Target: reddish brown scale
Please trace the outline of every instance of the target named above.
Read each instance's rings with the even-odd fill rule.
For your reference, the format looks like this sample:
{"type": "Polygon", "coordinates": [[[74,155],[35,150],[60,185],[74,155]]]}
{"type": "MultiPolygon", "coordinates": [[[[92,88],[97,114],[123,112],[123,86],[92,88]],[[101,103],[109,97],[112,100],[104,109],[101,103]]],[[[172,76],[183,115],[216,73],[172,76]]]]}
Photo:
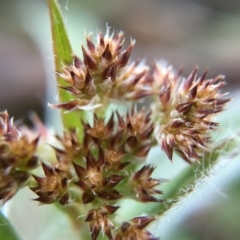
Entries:
{"type": "Polygon", "coordinates": [[[183,88],[185,93],[188,93],[192,86],[194,81],[195,81],[196,77],[196,73],[198,69],[196,66],[195,68],[191,73],[188,78],[184,81],[184,86],[183,88]]]}
{"type": "Polygon", "coordinates": [[[103,53],[102,54],[103,59],[104,58],[109,62],[113,61],[112,60],[112,56],[113,57],[111,52],[109,48],[109,44],[107,44],[107,45],[103,53]]]}
{"type": "Polygon", "coordinates": [[[86,38],[88,50],[93,53],[95,52],[95,46],[91,40],[90,37],[88,37],[86,38]]]}
{"type": "Polygon", "coordinates": [[[105,46],[103,33],[100,32],[98,35],[100,47],[101,46],[103,49],[105,46]]]}
{"type": "Polygon", "coordinates": [[[132,43],[131,43],[128,48],[127,50],[123,51],[123,52],[119,58],[118,62],[118,66],[121,68],[125,66],[126,66],[127,62],[128,63],[131,52],[134,44],[132,43]]]}
{"type": "Polygon", "coordinates": [[[104,80],[109,78],[110,76],[114,81],[115,77],[115,73],[114,75],[115,70],[114,69],[116,65],[113,63],[107,67],[103,72],[101,77],[103,78],[101,79],[105,79],[104,80]]]}
{"type": "Polygon", "coordinates": [[[88,54],[84,47],[82,45],[82,49],[84,60],[85,65],[91,70],[96,70],[97,68],[97,66],[95,62],[91,56],[92,55],[88,54]]]}
{"type": "Polygon", "coordinates": [[[82,64],[83,64],[81,60],[76,56],[74,56],[73,59],[73,65],[77,68],[81,68],[82,64]]]}
{"type": "Polygon", "coordinates": [[[168,86],[165,88],[164,89],[159,95],[160,100],[162,103],[164,105],[168,103],[170,99],[170,86],[168,86]]]}

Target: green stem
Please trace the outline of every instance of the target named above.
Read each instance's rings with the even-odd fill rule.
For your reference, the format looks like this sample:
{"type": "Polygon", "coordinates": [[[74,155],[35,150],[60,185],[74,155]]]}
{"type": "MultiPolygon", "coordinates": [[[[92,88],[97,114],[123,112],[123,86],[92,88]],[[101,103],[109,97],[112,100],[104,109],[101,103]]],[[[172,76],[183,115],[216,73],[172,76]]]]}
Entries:
{"type": "Polygon", "coordinates": [[[90,236],[88,227],[86,227],[85,219],[85,215],[83,216],[82,217],[83,213],[84,212],[79,210],[83,207],[76,204],[71,204],[64,206],[62,206],[58,203],[56,203],[55,206],[56,208],[66,214],[69,219],[71,223],[72,229],[78,233],[78,237],[79,236],[83,237],[83,239],[90,240],[90,236]]]}

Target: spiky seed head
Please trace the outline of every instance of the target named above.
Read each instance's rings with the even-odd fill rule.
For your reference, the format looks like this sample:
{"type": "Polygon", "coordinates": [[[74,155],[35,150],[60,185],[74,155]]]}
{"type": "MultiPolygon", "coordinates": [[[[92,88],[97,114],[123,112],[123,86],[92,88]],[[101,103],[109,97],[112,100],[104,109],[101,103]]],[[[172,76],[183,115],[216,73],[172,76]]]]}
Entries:
{"type": "Polygon", "coordinates": [[[97,43],[95,44],[91,41],[91,36],[87,36],[87,48],[82,47],[83,56],[83,60],[82,60],[75,56],[71,65],[63,66],[62,71],[58,75],[67,82],[67,86],[58,86],[73,95],[75,99],[68,102],[52,105],[50,104],[51,107],[64,109],[68,111],[77,110],[92,110],[99,107],[103,104],[107,103],[113,99],[119,101],[132,101],[151,95],[151,89],[149,83],[149,68],[142,62],[135,62],[129,63],[130,54],[136,41],[132,41],[126,50],[121,50],[124,42],[124,35],[122,32],[109,36],[109,32],[104,36],[101,32],[97,36],[97,43]]]}
{"type": "Polygon", "coordinates": [[[221,112],[226,104],[231,99],[222,99],[223,95],[220,91],[225,84],[224,77],[220,75],[212,79],[205,79],[207,71],[199,78],[197,76],[197,68],[194,69],[186,79],[180,76],[173,71],[171,67],[157,64],[153,75],[153,85],[155,88],[156,96],[160,93],[152,107],[153,114],[155,121],[155,136],[161,147],[170,160],[173,155],[173,150],[176,150],[186,161],[190,163],[195,160],[199,160],[203,154],[204,151],[208,151],[211,143],[210,132],[209,130],[213,130],[218,124],[211,120],[216,113],[221,112]]]}

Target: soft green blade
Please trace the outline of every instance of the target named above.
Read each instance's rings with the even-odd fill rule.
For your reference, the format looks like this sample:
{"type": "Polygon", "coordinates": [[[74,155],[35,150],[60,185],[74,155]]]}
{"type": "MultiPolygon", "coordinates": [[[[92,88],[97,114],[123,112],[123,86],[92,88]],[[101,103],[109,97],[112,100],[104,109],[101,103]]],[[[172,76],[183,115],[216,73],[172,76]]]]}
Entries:
{"type": "MultiPolygon", "coordinates": [[[[68,36],[64,23],[59,4],[58,4],[57,0],[47,0],[49,9],[51,25],[52,39],[53,45],[53,49],[55,64],[55,69],[57,73],[61,71],[63,66],[67,64],[71,64],[73,60],[73,54],[71,45],[68,36]]],[[[71,112],[69,113],[62,113],[62,120],[65,128],[72,127],[80,127],[80,112],[71,112]]],[[[58,88],[59,98],[61,102],[66,102],[73,98],[71,95],[64,90],[58,88]]],[[[56,76],[57,80],[57,84],[66,85],[66,82],[58,76],[56,76]]]]}
{"type": "MultiPolygon", "coordinates": [[[[70,44],[66,29],[63,20],[60,10],[60,8],[56,0],[48,0],[51,24],[52,37],[53,41],[53,46],[55,62],[55,67],[57,72],[61,71],[63,64],[67,64],[71,63],[73,59],[72,56],[72,48],[70,44]]],[[[62,84],[64,84],[64,81],[60,81],[62,80],[60,79],[57,80],[62,84]]]]}
{"type": "Polygon", "coordinates": [[[0,210],[0,239],[5,240],[20,240],[20,239],[17,235],[14,229],[10,223],[1,212],[0,210]]]}

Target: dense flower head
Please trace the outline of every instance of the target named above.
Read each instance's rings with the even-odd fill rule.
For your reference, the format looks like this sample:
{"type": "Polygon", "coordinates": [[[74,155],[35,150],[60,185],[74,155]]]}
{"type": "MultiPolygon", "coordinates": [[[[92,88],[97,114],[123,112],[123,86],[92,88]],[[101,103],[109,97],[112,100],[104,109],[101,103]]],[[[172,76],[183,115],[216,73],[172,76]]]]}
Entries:
{"type": "Polygon", "coordinates": [[[152,106],[153,111],[156,124],[155,127],[155,136],[157,140],[170,159],[172,160],[173,150],[176,150],[186,161],[190,162],[194,159],[199,160],[204,151],[208,151],[209,144],[211,143],[210,130],[213,130],[218,124],[212,121],[212,117],[217,113],[223,110],[224,106],[230,99],[223,99],[224,94],[219,91],[225,85],[224,76],[220,75],[212,79],[205,79],[207,71],[205,71],[203,75],[197,78],[197,68],[195,68],[191,74],[186,79],[175,73],[171,67],[162,65],[157,62],[153,77],[156,97],[156,101],[152,106]]]}
{"type": "Polygon", "coordinates": [[[39,139],[38,137],[30,141],[28,136],[20,131],[14,124],[13,119],[10,119],[7,111],[5,111],[0,113],[0,198],[5,202],[11,198],[18,190],[26,184],[30,177],[29,171],[37,167],[39,160],[36,154],[36,151],[39,139]]]}
{"type": "MultiPolygon", "coordinates": [[[[59,201],[63,193],[69,186],[69,184],[60,185],[67,182],[72,186],[71,182],[79,187],[79,193],[84,204],[93,202],[99,198],[114,201],[122,197],[126,197],[124,191],[118,189],[118,184],[124,179],[126,180],[131,177],[131,170],[137,163],[141,163],[146,157],[152,143],[151,136],[153,129],[153,124],[150,118],[150,113],[143,109],[138,112],[132,109],[131,111],[127,112],[125,117],[120,115],[118,112],[112,114],[108,120],[100,118],[95,115],[92,123],[83,122],[84,135],[81,142],[75,129],[65,130],[62,136],[56,134],[56,138],[61,145],[52,146],[56,154],[56,161],[52,162],[51,167],[43,164],[43,169],[46,177],[33,176],[37,182],[37,187],[30,188],[39,196],[36,200],[42,203],[50,203],[54,201],[59,201]],[[54,186],[49,183],[54,180],[56,184],[54,186]],[[56,188],[53,191],[52,187],[56,188]]],[[[151,172],[147,175],[150,179],[151,172]]],[[[143,197],[137,200],[143,201],[143,197]]]]}
{"type": "Polygon", "coordinates": [[[1,159],[0,166],[2,168],[8,169],[16,167],[21,169],[25,168],[29,169],[37,167],[38,160],[36,156],[34,155],[35,153],[39,138],[38,137],[30,141],[27,135],[22,134],[18,129],[14,126],[13,119],[9,119],[7,111],[0,113],[0,147],[1,151],[0,156],[1,159]]]}
{"type": "Polygon", "coordinates": [[[151,81],[149,73],[149,67],[142,61],[137,61],[129,63],[129,58],[135,42],[133,39],[126,50],[122,50],[124,42],[124,34],[121,32],[110,35],[109,31],[104,35],[100,32],[97,36],[97,40],[96,44],[92,41],[91,36],[87,36],[87,49],[82,46],[83,60],[75,56],[72,64],[70,65],[64,66],[62,72],[59,73],[60,77],[64,79],[67,85],[59,86],[73,95],[75,99],[69,102],[51,106],[68,110],[80,109],[84,110],[97,108],[106,104],[111,100],[120,101],[133,101],[142,98],[151,94],[151,90],[148,86],[151,81]]]}

